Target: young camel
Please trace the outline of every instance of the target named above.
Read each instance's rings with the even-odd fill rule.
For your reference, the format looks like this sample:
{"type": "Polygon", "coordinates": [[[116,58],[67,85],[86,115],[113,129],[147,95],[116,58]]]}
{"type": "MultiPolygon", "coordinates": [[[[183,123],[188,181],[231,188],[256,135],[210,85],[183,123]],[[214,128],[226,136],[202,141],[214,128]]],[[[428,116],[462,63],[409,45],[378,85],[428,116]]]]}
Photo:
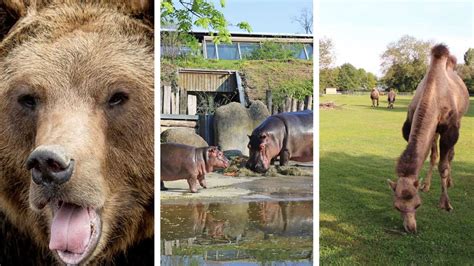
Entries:
{"type": "Polygon", "coordinates": [[[467,111],[469,104],[469,96],[466,86],[454,70],[456,62],[455,56],[450,56],[449,51],[445,45],[439,44],[432,48],[431,55],[431,62],[427,73],[418,86],[414,97],[409,107],[407,118],[403,126],[403,136],[409,143],[398,161],[396,169],[399,179],[395,182],[388,180],[390,186],[394,193],[393,205],[402,215],[404,228],[408,232],[416,232],[416,210],[421,204],[421,199],[418,193],[420,186],[418,176],[423,164],[431,148],[430,168],[424,183],[423,191],[428,191],[431,183],[432,170],[436,162],[437,154],[437,143],[439,137],[440,157],[438,168],[441,178],[442,191],[439,203],[439,207],[449,212],[452,208],[448,195],[447,190],[452,184],[451,169],[451,162],[454,156],[454,146],[459,138],[460,122],[462,117],[467,111]]]}
{"type": "Polygon", "coordinates": [[[378,107],[379,105],[379,91],[375,88],[371,90],[370,97],[372,101],[372,107],[378,107]]]}

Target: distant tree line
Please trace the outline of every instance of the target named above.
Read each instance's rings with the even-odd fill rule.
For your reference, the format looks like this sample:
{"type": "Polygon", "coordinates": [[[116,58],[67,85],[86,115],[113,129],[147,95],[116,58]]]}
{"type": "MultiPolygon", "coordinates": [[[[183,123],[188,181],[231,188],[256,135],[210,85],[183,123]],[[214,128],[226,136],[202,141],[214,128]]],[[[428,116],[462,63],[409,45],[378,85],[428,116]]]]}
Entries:
{"type": "MultiPolygon", "coordinates": [[[[357,69],[353,66],[347,63],[339,67],[332,67],[334,60],[334,45],[330,39],[324,38],[320,40],[320,90],[330,87],[335,87],[339,89],[344,90],[360,88],[369,89],[373,87],[377,84],[387,89],[391,88],[401,92],[410,92],[414,91],[426,72],[429,65],[430,52],[435,43],[428,41],[419,40],[411,36],[405,35],[395,42],[388,44],[387,48],[381,56],[381,66],[383,75],[378,81],[375,75],[366,72],[362,69],[357,69]]],[[[456,68],[457,73],[463,80],[471,93],[474,93],[474,48],[469,48],[464,55],[464,64],[458,64],[456,68]]]]}
{"type": "Polygon", "coordinates": [[[326,88],[337,88],[340,90],[370,90],[377,86],[377,78],[373,73],[369,72],[362,68],[357,68],[350,63],[346,63],[337,67],[333,67],[335,56],[333,51],[334,47],[332,40],[327,38],[322,38],[320,41],[320,56],[319,60],[320,66],[320,91],[322,91],[326,88]]]}

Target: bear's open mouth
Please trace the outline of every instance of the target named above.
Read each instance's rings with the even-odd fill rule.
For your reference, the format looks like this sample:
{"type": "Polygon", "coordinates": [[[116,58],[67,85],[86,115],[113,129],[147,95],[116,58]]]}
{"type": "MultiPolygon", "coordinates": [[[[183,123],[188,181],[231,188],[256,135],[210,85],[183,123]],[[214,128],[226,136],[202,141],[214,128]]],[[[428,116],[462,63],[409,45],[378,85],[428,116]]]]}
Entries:
{"type": "Polygon", "coordinates": [[[61,260],[65,263],[75,265],[79,264],[89,257],[94,251],[99,239],[101,231],[101,220],[99,215],[95,209],[90,207],[83,207],[73,204],[60,201],[53,205],[53,220],[51,226],[51,230],[49,247],[51,251],[56,251],[61,260]]]}

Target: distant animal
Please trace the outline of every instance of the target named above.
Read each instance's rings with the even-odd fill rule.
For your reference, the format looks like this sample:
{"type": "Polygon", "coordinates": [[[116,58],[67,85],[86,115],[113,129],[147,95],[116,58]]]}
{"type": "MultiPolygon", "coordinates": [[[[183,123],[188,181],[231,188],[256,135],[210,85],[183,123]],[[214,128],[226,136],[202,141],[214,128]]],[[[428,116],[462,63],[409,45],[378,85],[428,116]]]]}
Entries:
{"type": "Polygon", "coordinates": [[[370,97],[372,101],[372,107],[378,107],[379,105],[379,91],[375,88],[371,90],[370,97]]]}
{"type": "Polygon", "coordinates": [[[395,101],[396,95],[395,91],[391,90],[388,93],[388,106],[387,108],[392,109],[395,107],[393,106],[395,101]]]}
{"type": "Polygon", "coordinates": [[[202,188],[207,188],[205,177],[206,174],[212,172],[216,168],[227,168],[229,165],[229,161],[217,147],[212,146],[199,148],[187,145],[175,143],[163,143],[161,146],[161,190],[168,190],[164,185],[163,181],[172,181],[182,179],[186,179],[188,183],[191,192],[196,193],[197,191],[197,185],[198,181],[202,188]]]}
{"type": "Polygon", "coordinates": [[[268,170],[272,161],[279,155],[280,165],[286,165],[290,159],[302,162],[308,162],[313,160],[313,113],[310,111],[302,111],[300,112],[289,112],[273,115],[264,120],[257,128],[255,128],[249,138],[248,148],[250,153],[249,159],[246,164],[246,168],[259,173],[263,173],[268,170]]]}
{"type": "Polygon", "coordinates": [[[416,232],[416,210],[421,204],[421,199],[418,192],[421,187],[425,192],[430,190],[432,171],[438,155],[437,144],[439,137],[440,159],[438,167],[441,178],[441,196],[439,202],[439,207],[449,212],[452,208],[448,195],[448,189],[452,184],[451,165],[454,155],[454,147],[458,139],[462,116],[466,113],[469,105],[469,97],[467,88],[461,79],[454,70],[456,63],[456,58],[450,54],[448,49],[443,43],[433,47],[431,51],[431,60],[428,72],[418,86],[414,97],[408,108],[407,118],[403,126],[403,136],[409,143],[398,160],[396,168],[398,178],[396,182],[388,180],[390,187],[393,191],[393,205],[402,215],[404,228],[408,232],[416,232]],[[418,176],[425,160],[429,153],[431,148],[430,167],[423,185],[421,185],[418,176]]]}

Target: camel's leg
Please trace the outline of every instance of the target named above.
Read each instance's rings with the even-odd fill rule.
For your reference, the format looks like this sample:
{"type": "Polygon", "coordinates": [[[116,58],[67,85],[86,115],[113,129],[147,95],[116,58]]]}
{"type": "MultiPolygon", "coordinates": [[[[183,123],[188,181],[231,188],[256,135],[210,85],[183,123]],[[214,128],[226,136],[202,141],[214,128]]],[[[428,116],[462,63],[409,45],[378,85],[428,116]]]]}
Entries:
{"type": "Polygon", "coordinates": [[[404,123],[402,129],[403,138],[407,141],[409,140],[409,137],[411,129],[411,121],[410,121],[407,119],[404,123]]]}
{"type": "Polygon", "coordinates": [[[379,105],[379,99],[378,98],[376,99],[377,103],[377,108],[379,105]]]}
{"type": "Polygon", "coordinates": [[[451,175],[451,162],[454,156],[454,146],[458,140],[459,134],[459,127],[449,127],[446,131],[441,134],[440,143],[440,161],[438,167],[441,178],[441,184],[442,192],[439,203],[439,207],[448,211],[454,208],[451,206],[447,190],[452,184],[451,175]]]}
{"type": "Polygon", "coordinates": [[[430,190],[431,183],[433,171],[433,169],[436,164],[436,160],[438,156],[437,142],[438,140],[439,134],[436,134],[433,140],[432,147],[431,146],[430,166],[427,174],[425,178],[424,183],[422,186],[422,191],[427,192],[430,190]]]}

